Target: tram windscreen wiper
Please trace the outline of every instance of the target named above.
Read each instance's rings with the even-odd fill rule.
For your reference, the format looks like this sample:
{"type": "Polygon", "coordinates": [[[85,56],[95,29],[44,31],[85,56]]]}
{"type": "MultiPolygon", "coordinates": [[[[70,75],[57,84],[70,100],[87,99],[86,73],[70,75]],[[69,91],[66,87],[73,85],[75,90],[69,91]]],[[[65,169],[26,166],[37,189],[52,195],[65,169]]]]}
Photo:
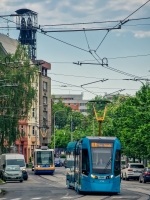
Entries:
{"type": "Polygon", "coordinates": [[[106,165],[104,169],[100,174],[105,174],[106,171],[110,164],[111,164],[112,158],[110,158],[106,165]]]}

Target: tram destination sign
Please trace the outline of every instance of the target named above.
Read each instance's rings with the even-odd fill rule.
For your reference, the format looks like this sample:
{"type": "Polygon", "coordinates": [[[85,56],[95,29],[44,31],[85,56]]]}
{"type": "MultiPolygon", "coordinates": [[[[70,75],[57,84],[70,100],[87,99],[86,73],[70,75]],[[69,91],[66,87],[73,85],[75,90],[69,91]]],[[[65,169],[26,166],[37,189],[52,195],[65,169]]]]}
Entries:
{"type": "Polygon", "coordinates": [[[104,147],[109,148],[113,147],[113,144],[111,143],[100,143],[92,142],[91,145],[91,147],[95,148],[98,147],[104,147]]]}

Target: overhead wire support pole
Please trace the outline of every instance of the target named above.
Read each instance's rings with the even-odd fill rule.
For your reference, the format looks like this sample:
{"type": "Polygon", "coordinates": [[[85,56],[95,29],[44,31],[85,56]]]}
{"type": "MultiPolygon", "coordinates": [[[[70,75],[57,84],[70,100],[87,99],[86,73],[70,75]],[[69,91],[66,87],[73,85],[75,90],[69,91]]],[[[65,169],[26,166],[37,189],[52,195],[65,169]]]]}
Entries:
{"type": "Polygon", "coordinates": [[[105,100],[95,101],[97,100],[92,100],[88,102],[93,102],[93,106],[94,112],[95,117],[99,124],[99,127],[98,136],[101,136],[102,134],[102,123],[104,120],[106,115],[107,107],[107,103],[110,103],[110,101],[105,100]],[[99,117],[96,111],[95,104],[98,103],[105,103],[106,104],[105,107],[103,115],[103,117],[99,117]]]}

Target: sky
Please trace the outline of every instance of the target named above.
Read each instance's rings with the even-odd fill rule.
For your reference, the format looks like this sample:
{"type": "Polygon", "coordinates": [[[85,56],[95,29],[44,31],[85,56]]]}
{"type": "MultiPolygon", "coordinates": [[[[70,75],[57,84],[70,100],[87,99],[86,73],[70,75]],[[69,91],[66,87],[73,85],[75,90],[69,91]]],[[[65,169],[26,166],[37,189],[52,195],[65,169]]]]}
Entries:
{"type": "MultiPolygon", "coordinates": [[[[86,31],[66,32],[51,32],[43,34],[39,31],[37,34],[37,59],[41,59],[51,63],[51,69],[48,73],[48,75],[52,80],[52,94],[81,94],[83,91],[83,99],[91,99],[98,95],[103,95],[114,93],[121,90],[120,94],[128,94],[135,95],[142,85],[141,81],[127,80],[122,80],[124,79],[145,78],[150,80],[150,19],[134,20],[129,21],[121,26],[121,29],[110,30],[106,36],[107,30],[87,31],[86,30],[96,28],[107,29],[111,27],[117,27],[118,22],[101,23],[83,24],[89,22],[122,21],[131,14],[132,14],[128,19],[133,19],[146,18],[150,17],[150,1],[144,6],[138,10],[137,9],[148,0],[73,0],[5,0],[1,0],[0,5],[1,11],[0,15],[7,15],[14,14],[16,10],[23,8],[28,8],[38,13],[38,23],[45,31],[52,30],[84,29],[86,31]],[[99,64],[103,62],[99,59],[107,58],[108,66],[97,65],[89,64],[91,63],[95,63],[99,64]],[[61,26],[43,26],[46,25],[69,24],[72,23],[84,23],[70,26],[65,25],[61,26]],[[55,38],[73,45],[80,48],[74,47],[54,39],[55,38]],[[115,71],[118,70],[128,73],[127,75],[115,71]],[[89,63],[80,65],[74,64],[79,62],[82,63],[89,63]],[[100,80],[106,80],[102,82],[95,82],[100,80]],[[103,39],[106,34],[105,40],[103,39]],[[94,53],[97,48],[96,54],[94,53]]],[[[18,39],[19,31],[15,29],[10,28],[9,31],[5,28],[1,28],[7,26],[7,21],[0,17],[0,33],[6,34],[9,33],[9,36],[14,39],[18,39]]],[[[15,27],[15,24],[9,22],[8,27],[15,27]]],[[[13,17],[6,18],[13,21],[17,20],[13,17]]]]}

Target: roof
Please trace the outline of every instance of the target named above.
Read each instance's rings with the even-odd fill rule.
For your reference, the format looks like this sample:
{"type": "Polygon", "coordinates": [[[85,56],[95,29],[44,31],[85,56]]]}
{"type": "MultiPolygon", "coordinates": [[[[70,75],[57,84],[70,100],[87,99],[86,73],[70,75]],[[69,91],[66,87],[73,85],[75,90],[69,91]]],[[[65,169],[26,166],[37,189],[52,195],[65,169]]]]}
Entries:
{"type": "Polygon", "coordinates": [[[89,136],[85,138],[96,140],[97,138],[97,140],[101,139],[102,140],[107,140],[105,139],[110,140],[112,140],[113,141],[118,138],[114,137],[107,137],[93,136],[89,136]]]}
{"type": "Polygon", "coordinates": [[[21,8],[23,9],[19,9],[15,11],[17,14],[24,14],[30,12],[34,14],[38,14],[37,13],[31,10],[26,8],[21,8]]]}
{"type": "Polygon", "coordinates": [[[69,142],[67,146],[66,152],[67,150],[67,152],[70,151],[74,150],[77,142],[69,142]]]}
{"type": "Polygon", "coordinates": [[[24,155],[23,154],[9,153],[5,153],[7,154],[3,154],[1,155],[6,155],[7,160],[9,157],[9,159],[22,158],[24,159],[24,155]]]}
{"type": "Polygon", "coordinates": [[[15,54],[18,44],[18,41],[11,38],[6,35],[0,33],[0,42],[5,50],[6,50],[7,53],[15,54]]]}

